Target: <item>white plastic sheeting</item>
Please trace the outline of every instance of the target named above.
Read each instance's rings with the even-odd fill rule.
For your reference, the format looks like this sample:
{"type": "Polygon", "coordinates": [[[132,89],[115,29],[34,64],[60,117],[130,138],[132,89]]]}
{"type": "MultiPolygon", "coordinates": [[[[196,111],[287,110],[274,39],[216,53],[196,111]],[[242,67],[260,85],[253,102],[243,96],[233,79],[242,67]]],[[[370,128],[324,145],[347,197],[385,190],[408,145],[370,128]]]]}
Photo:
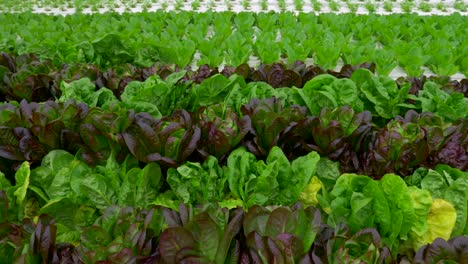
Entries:
{"type": "Polygon", "coordinates": [[[366,14],[370,13],[383,14],[405,13],[409,10],[413,13],[421,15],[449,15],[457,12],[463,15],[468,15],[468,0],[404,0],[366,1],[350,0],[346,1],[334,0],[237,0],[232,1],[226,0],[147,0],[114,1],[112,0],[96,1],[75,1],[67,0],[63,1],[59,4],[55,1],[33,0],[23,0],[21,4],[11,5],[5,5],[6,1],[0,1],[0,12],[14,12],[31,11],[35,13],[43,13],[61,15],[65,15],[75,13],[77,4],[82,6],[80,12],[85,13],[100,13],[112,11],[121,13],[126,12],[134,12],[164,10],[168,11],[172,10],[205,12],[209,10],[220,12],[225,11],[241,12],[245,11],[256,12],[267,12],[271,11],[280,12],[286,11],[297,12],[336,13],[349,13],[366,14]],[[428,6],[430,10],[426,9],[428,6]]]}

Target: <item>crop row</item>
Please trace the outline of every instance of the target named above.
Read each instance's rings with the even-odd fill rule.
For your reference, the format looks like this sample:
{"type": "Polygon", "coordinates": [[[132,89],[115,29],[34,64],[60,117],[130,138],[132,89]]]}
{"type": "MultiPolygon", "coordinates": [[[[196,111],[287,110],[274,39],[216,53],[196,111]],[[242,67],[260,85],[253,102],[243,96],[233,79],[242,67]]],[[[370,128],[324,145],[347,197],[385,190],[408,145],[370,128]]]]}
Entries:
{"type": "Polygon", "coordinates": [[[326,69],[332,69],[340,62],[356,65],[368,61],[375,61],[377,72],[384,75],[389,73],[399,65],[411,76],[418,76],[424,72],[423,65],[439,75],[452,75],[460,71],[466,75],[468,66],[465,31],[468,27],[466,18],[457,14],[445,17],[421,17],[408,15],[370,16],[323,14],[319,15],[303,13],[297,16],[290,13],[274,14],[228,13],[153,12],[155,13],[86,15],[76,14],[64,17],[39,15],[30,13],[14,14],[0,14],[0,28],[2,35],[0,42],[0,51],[17,53],[37,53],[42,59],[49,58],[57,65],[64,63],[94,63],[101,67],[125,63],[147,66],[159,61],[184,67],[193,63],[200,65],[206,64],[216,67],[224,64],[234,66],[249,62],[254,56],[264,63],[271,63],[286,59],[289,63],[310,58],[318,65],[326,69]]]}
{"type": "MultiPolygon", "coordinates": [[[[54,97],[63,103],[71,99],[93,106],[97,106],[107,109],[117,106],[139,112],[146,112],[155,118],[172,114],[174,110],[185,109],[194,112],[199,108],[222,103],[241,115],[241,106],[248,103],[253,99],[262,99],[277,97],[285,108],[294,105],[306,107],[306,112],[317,116],[323,108],[335,108],[348,105],[357,112],[370,111],[374,118],[374,122],[381,124],[398,115],[403,115],[410,109],[420,112],[430,112],[446,121],[454,121],[468,116],[467,97],[456,89],[466,89],[466,81],[461,83],[456,82],[443,86],[431,81],[422,83],[403,82],[399,83],[386,76],[377,76],[365,68],[357,68],[344,73],[351,75],[346,79],[338,73],[338,77],[328,74],[320,74],[308,81],[300,88],[293,86],[276,88],[265,82],[247,82],[242,76],[235,74],[228,77],[221,74],[215,74],[202,80],[199,84],[181,80],[188,75],[186,71],[177,71],[167,76],[164,80],[157,75],[153,75],[143,82],[126,80],[121,90],[117,89],[111,90],[105,87],[97,89],[96,84],[86,77],[69,83],[63,82],[60,88],[60,97],[57,92],[54,97]],[[409,93],[412,86],[418,86],[413,93],[409,93]]],[[[271,73],[264,67],[259,73],[271,73]]],[[[283,75],[292,76],[291,72],[285,71],[283,75]]],[[[278,65],[273,65],[270,69],[281,67],[278,65]]],[[[281,79],[281,73],[273,76],[281,79]]]]}
{"type": "MultiPolygon", "coordinates": [[[[347,172],[362,172],[378,177],[387,172],[396,172],[406,175],[421,165],[433,166],[440,162],[462,169],[466,169],[466,118],[468,114],[467,98],[461,93],[442,90],[440,86],[431,81],[425,82],[417,96],[409,94],[410,83],[400,85],[388,78],[375,76],[365,68],[347,72],[351,77],[339,79],[329,74],[318,75],[306,83],[303,88],[275,88],[263,82],[247,82],[240,75],[225,76],[218,73],[203,80],[200,84],[179,81],[187,76],[187,72],[181,71],[170,74],[163,80],[155,74],[142,82],[130,82],[121,90],[114,91],[104,87],[97,89],[96,84],[85,78],[61,85],[57,102],[48,101],[44,104],[21,102],[4,103],[0,106],[3,134],[1,138],[3,170],[11,171],[11,165],[25,160],[37,162],[52,149],[64,149],[75,152],[79,149],[84,149],[83,157],[92,165],[106,159],[115,147],[125,155],[129,151],[142,162],[161,161],[167,166],[177,166],[188,160],[205,160],[209,154],[222,160],[239,145],[244,145],[259,158],[265,158],[272,146],[279,145],[290,159],[314,150],[339,161],[347,172]],[[80,105],[69,100],[86,103],[80,105]]],[[[17,84],[12,91],[29,91],[17,84]]]]}
{"type": "MultiPolygon", "coordinates": [[[[40,102],[52,99],[59,98],[62,94],[61,88],[68,89],[69,85],[61,86],[62,82],[70,83],[83,78],[87,78],[94,84],[97,89],[104,88],[110,89],[118,99],[131,81],[145,81],[150,77],[156,74],[162,79],[166,79],[169,75],[182,70],[177,67],[161,64],[156,64],[150,67],[141,68],[129,64],[121,65],[102,70],[95,65],[87,64],[63,64],[57,67],[47,60],[42,62],[32,54],[25,54],[17,57],[2,53],[0,57],[0,101],[20,101],[24,99],[30,102],[40,102]]],[[[290,65],[280,63],[270,64],[262,64],[257,68],[249,67],[246,63],[237,67],[209,68],[207,64],[194,71],[187,67],[183,68],[185,75],[177,82],[200,84],[206,79],[219,73],[228,78],[234,74],[242,76],[246,83],[255,82],[264,82],[275,88],[292,87],[302,88],[310,80],[322,74],[329,74],[337,78],[350,78],[356,69],[364,68],[373,72],[376,64],[366,63],[357,66],[345,65],[339,71],[325,70],[321,67],[312,65],[308,66],[303,62],[297,61],[290,65]]],[[[439,84],[441,89],[448,93],[461,93],[468,98],[468,80],[464,79],[460,81],[451,80],[447,77],[439,77],[435,76],[429,77],[422,76],[417,78],[400,78],[395,81],[399,89],[410,83],[409,94],[417,96],[423,88],[425,83],[429,81],[439,84]]]]}
{"type": "MultiPolygon", "coordinates": [[[[105,209],[101,215],[97,215],[94,208],[83,205],[75,207],[65,203],[60,207],[53,205],[41,210],[55,212],[53,208],[63,211],[55,219],[44,213],[33,221],[29,217],[17,224],[9,219],[15,208],[9,207],[9,196],[4,191],[0,191],[1,228],[0,241],[0,249],[5,263],[23,262],[28,263],[127,263],[254,263],[333,263],[341,261],[357,261],[369,263],[395,263],[402,260],[412,260],[415,264],[435,263],[441,260],[450,263],[462,263],[466,260],[467,242],[466,236],[458,236],[447,241],[441,238],[418,249],[412,249],[411,244],[420,242],[414,231],[409,232],[413,236],[407,243],[409,247],[403,251],[405,256],[399,255],[385,244],[387,239],[381,236],[375,228],[364,228],[356,232],[344,224],[332,226],[326,224],[326,217],[313,207],[304,208],[300,203],[289,207],[268,208],[255,206],[247,210],[240,208],[229,210],[209,203],[201,207],[188,207],[182,204],[178,211],[162,207],[154,207],[146,209],[112,206],[105,209]],[[74,220],[64,215],[73,215],[74,220]]],[[[429,210],[436,217],[440,217],[440,211],[433,206],[429,210]]],[[[444,200],[436,199],[433,204],[441,204],[444,200]]],[[[443,216],[444,220],[450,217],[443,216]]]]}
{"type": "MultiPolygon", "coordinates": [[[[445,163],[463,170],[467,169],[467,118],[459,118],[450,122],[430,113],[417,114],[414,110],[406,111],[405,116],[383,121],[368,111],[359,112],[348,106],[321,109],[318,113],[310,115],[306,107],[297,105],[285,106],[280,99],[273,97],[262,99],[248,99],[247,103],[241,102],[253,94],[243,97],[241,93],[224,101],[218,99],[213,105],[209,98],[197,97],[195,103],[200,106],[192,112],[181,110],[186,100],[173,100],[180,97],[178,90],[163,99],[155,98],[156,102],[128,101],[120,105],[109,105],[108,110],[79,103],[58,103],[51,101],[42,104],[21,102],[0,105],[1,119],[0,151],[2,171],[7,172],[26,160],[37,165],[50,150],[62,149],[78,153],[90,164],[98,164],[104,161],[114,152],[121,160],[130,153],[143,163],[158,162],[167,168],[181,165],[187,161],[204,161],[210,156],[214,156],[223,162],[233,150],[242,145],[260,159],[265,159],[273,146],[279,146],[290,160],[314,151],[339,162],[343,172],[359,172],[378,178],[387,172],[396,172],[403,175],[408,175],[421,166],[433,167],[439,163],[445,163]],[[160,116],[163,110],[172,111],[167,116],[160,116]],[[160,117],[156,118],[147,113],[156,111],[160,117]]],[[[100,98],[91,94],[91,98],[100,98]]]]}

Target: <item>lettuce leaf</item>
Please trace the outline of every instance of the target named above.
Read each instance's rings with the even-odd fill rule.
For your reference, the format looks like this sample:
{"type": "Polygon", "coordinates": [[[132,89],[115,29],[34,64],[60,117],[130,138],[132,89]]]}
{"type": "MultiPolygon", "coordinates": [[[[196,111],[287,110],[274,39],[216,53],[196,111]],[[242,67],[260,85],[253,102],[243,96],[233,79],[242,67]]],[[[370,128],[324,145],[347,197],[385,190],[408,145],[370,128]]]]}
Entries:
{"type": "Polygon", "coordinates": [[[408,188],[406,184],[401,177],[391,174],[386,174],[380,181],[379,183],[387,198],[387,199],[393,201],[389,204],[392,215],[392,225],[395,225],[394,231],[390,237],[391,238],[395,238],[399,237],[403,239],[407,239],[407,235],[414,223],[416,219],[413,206],[407,201],[411,201],[411,197],[409,193],[408,188]]]}
{"type": "Polygon", "coordinates": [[[219,166],[218,161],[215,157],[209,156],[203,164],[198,163],[188,162],[177,168],[171,168],[168,170],[167,181],[169,185],[179,199],[186,204],[201,204],[207,202],[215,202],[223,200],[226,195],[227,187],[226,183],[227,179],[221,167],[219,166]]]}
{"type": "Polygon", "coordinates": [[[311,206],[309,205],[317,206],[319,202],[317,196],[318,192],[322,189],[323,184],[322,183],[317,176],[313,176],[310,182],[306,185],[305,189],[301,192],[300,199],[300,201],[304,203],[305,206],[311,206]]]}
{"type": "Polygon", "coordinates": [[[88,78],[83,78],[69,83],[63,82],[62,83],[60,88],[62,93],[58,101],[61,102],[66,102],[71,100],[75,100],[78,102],[82,102],[86,103],[89,107],[94,107],[98,106],[101,107],[106,104],[117,103],[117,99],[114,95],[112,91],[104,87],[103,87],[96,91],[96,85],[88,78]]]}
{"type": "Polygon", "coordinates": [[[413,246],[415,251],[427,244],[431,243],[438,238],[441,238],[445,240],[449,240],[451,234],[456,222],[456,211],[452,204],[442,199],[434,199],[427,218],[427,231],[420,235],[414,238],[413,246]]]}

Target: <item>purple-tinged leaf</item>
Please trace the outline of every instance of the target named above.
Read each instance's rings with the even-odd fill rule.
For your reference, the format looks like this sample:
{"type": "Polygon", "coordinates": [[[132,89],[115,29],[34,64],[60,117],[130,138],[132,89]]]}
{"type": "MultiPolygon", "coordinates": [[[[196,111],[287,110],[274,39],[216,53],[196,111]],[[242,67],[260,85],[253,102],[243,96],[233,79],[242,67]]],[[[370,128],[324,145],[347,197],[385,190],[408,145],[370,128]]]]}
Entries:
{"type": "Polygon", "coordinates": [[[182,251],[187,249],[192,250],[192,246],[196,245],[196,241],[190,232],[182,227],[173,227],[165,230],[160,236],[159,251],[161,255],[165,262],[170,263],[176,263],[179,255],[182,251]]]}

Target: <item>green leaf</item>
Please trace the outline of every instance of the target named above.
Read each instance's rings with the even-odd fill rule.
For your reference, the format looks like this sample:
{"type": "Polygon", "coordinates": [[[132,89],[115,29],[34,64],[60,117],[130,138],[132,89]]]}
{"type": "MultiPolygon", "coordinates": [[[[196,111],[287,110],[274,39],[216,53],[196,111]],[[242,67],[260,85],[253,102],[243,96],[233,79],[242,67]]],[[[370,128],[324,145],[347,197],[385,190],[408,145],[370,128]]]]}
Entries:
{"type": "MultiPolygon", "coordinates": [[[[327,206],[323,208],[326,211],[330,211],[330,217],[328,220],[329,224],[333,224],[334,225],[343,222],[347,223],[349,218],[353,212],[351,206],[351,197],[353,193],[357,193],[362,192],[362,189],[372,180],[369,177],[360,175],[352,174],[342,174],[338,179],[332,190],[326,200],[322,201],[319,200],[322,206],[327,206]]],[[[360,226],[350,226],[350,229],[355,230],[361,230],[360,226]]]]}
{"type": "Polygon", "coordinates": [[[379,233],[383,236],[387,236],[392,232],[391,227],[392,229],[392,213],[389,205],[392,201],[387,200],[385,194],[379,185],[378,181],[369,181],[369,183],[365,186],[363,190],[363,194],[367,197],[372,197],[373,201],[372,202],[372,208],[374,216],[374,222],[378,225],[379,229],[379,233]]]}
{"type": "Polygon", "coordinates": [[[323,183],[326,188],[326,189],[331,190],[335,184],[335,183],[340,176],[341,174],[339,168],[339,162],[334,162],[327,158],[320,158],[317,165],[316,174],[318,178],[323,183]]]}
{"type": "Polygon", "coordinates": [[[355,102],[359,99],[358,95],[359,95],[357,86],[356,85],[351,79],[343,78],[345,79],[336,79],[331,85],[331,86],[336,93],[338,102],[338,105],[341,106],[347,105],[352,106],[354,110],[361,112],[364,109],[357,109],[354,107],[359,105],[355,102]]]}
{"type": "Polygon", "coordinates": [[[306,104],[309,110],[313,115],[317,115],[320,111],[320,107],[324,105],[317,105],[316,101],[318,98],[314,95],[323,88],[322,87],[331,85],[336,79],[333,75],[323,74],[314,78],[306,83],[302,89],[298,91],[299,95],[301,96],[303,100],[306,104]]]}
{"type": "Polygon", "coordinates": [[[56,223],[57,231],[56,230],[57,235],[56,239],[56,243],[67,243],[78,244],[80,240],[80,236],[81,232],[80,231],[71,229],[66,226],[61,224],[62,223],[56,223]]]}
{"type": "Polygon", "coordinates": [[[291,172],[290,176],[284,179],[285,183],[280,183],[282,189],[283,197],[289,198],[284,201],[283,204],[292,204],[296,202],[300,197],[301,193],[310,182],[314,174],[315,175],[320,158],[319,154],[315,152],[311,152],[305,156],[300,157],[291,162],[291,172]]]}
{"type": "Polygon", "coordinates": [[[453,237],[465,234],[468,227],[467,220],[468,222],[468,177],[462,177],[464,178],[459,178],[454,182],[450,186],[445,192],[442,198],[452,204],[456,210],[456,222],[454,227],[452,233],[451,237],[453,237]]]}
{"type": "MultiPolygon", "coordinates": [[[[4,191],[4,189],[1,189],[0,192],[0,224],[8,222],[8,211],[9,207],[8,198],[7,194],[4,191]]],[[[1,174],[0,176],[1,178],[1,174]]]]}
{"type": "Polygon", "coordinates": [[[453,121],[468,116],[468,98],[464,97],[463,93],[456,93],[456,92],[449,94],[442,90],[439,85],[433,82],[425,82],[423,90],[420,91],[416,100],[420,102],[421,106],[423,112],[431,112],[449,121],[453,121]]]}
{"type": "Polygon", "coordinates": [[[61,102],[67,102],[71,100],[74,100],[78,102],[82,102],[86,103],[89,107],[102,106],[108,104],[112,102],[118,102],[114,95],[112,91],[108,89],[103,87],[96,91],[96,87],[89,78],[84,78],[68,83],[62,82],[60,86],[62,93],[58,101],[61,102]]]}
{"type": "Polygon", "coordinates": [[[219,202],[218,201],[218,205],[222,208],[232,209],[236,208],[241,207],[243,206],[243,202],[241,200],[237,199],[226,199],[219,202]]]}
{"type": "Polygon", "coordinates": [[[129,48],[126,47],[123,43],[120,36],[116,34],[113,33],[105,35],[105,36],[94,41],[92,43],[94,49],[95,55],[101,58],[103,62],[108,61],[114,64],[120,64],[128,62],[132,62],[133,58],[133,55],[129,48]]]}
{"type": "Polygon", "coordinates": [[[419,169],[411,176],[406,179],[407,182],[418,185],[423,189],[429,191],[433,199],[437,199],[438,198],[443,199],[449,202],[455,207],[457,214],[457,218],[455,226],[453,230],[453,236],[461,235],[467,227],[468,211],[468,173],[458,170],[447,165],[440,164],[436,166],[436,170],[419,169]]]}
{"type": "Polygon", "coordinates": [[[236,85],[245,86],[244,79],[237,75],[234,75],[228,78],[221,74],[217,74],[205,80],[199,85],[195,85],[191,91],[195,101],[194,106],[196,108],[203,106],[207,106],[216,104],[225,100],[229,96],[236,85]]]}
{"type": "Polygon", "coordinates": [[[442,164],[438,164],[435,168],[436,171],[443,175],[445,174],[449,174],[452,179],[455,180],[459,179],[460,178],[468,178],[468,172],[466,171],[462,171],[458,169],[448,166],[450,165],[442,164]]]}
{"type": "Polygon", "coordinates": [[[393,230],[393,234],[398,236],[402,239],[406,239],[408,233],[411,229],[414,224],[415,220],[415,216],[414,209],[411,203],[407,202],[412,200],[408,189],[408,188],[402,178],[396,175],[390,174],[386,174],[380,181],[380,185],[386,196],[389,201],[390,209],[392,216],[392,221],[394,215],[397,214],[397,219],[394,220],[395,224],[393,230]],[[401,222],[401,227],[396,226],[401,222]]]}
{"type": "Polygon", "coordinates": [[[169,191],[162,193],[150,204],[154,205],[158,205],[172,209],[177,211],[179,208],[179,204],[182,203],[182,202],[177,199],[173,192],[169,191]]]}
{"type": "Polygon", "coordinates": [[[429,190],[431,194],[434,199],[438,198],[442,198],[443,195],[445,191],[448,187],[451,182],[453,181],[449,175],[446,175],[449,177],[445,179],[441,174],[436,171],[430,169],[421,181],[421,188],[424,189],[429,190]],[[446,179],[451,179],[449,183],[446,179]]]}
{"type": "Polygon", "coordinates": [[[31,185],[30,189],[38,194],[46,201],[50,198],[54,197],[46,197],[51,194],[49,194],[48,190],[55,178],[57,173],[63,168],[67,168],[74,163],[75,157],[71,154],[63,150],[52,150],[43,158],[41,162],[41,166],[31,171],[31,185]]]}
{"type": "MultiPolygon", "coordinates": [[[[118,192],[118,204],[124,206],[132,206],[144,208],[148,207],[150,203],[156,200],[161,183],[161,170],[159,165],[155,163],[149,163],[142,169],[134,168],[127,172],[123,177],[124,178],[118,192]]],[[[112,175],[107,176],[112,178],[112,175]]]]}
{"type": "Polygon", "coordinates": [[[226,186],[225,185],[227,179],[221,167],[219,166],[218,161],[215,157],[209,156],[203,164],[188,162],[176,169],[172,168],[168,170],[167,180],[173,191],[184,203],[197,204],[207,202],[215,202],[224,200],[226,186]]]}
{"type": "Polygon", "coordinates": [[[364,103],[366,110],[372,111],[374,115],[378,115],[386,119],[390,119],[401,113],[398,105],[405,102],[408,96],[409,86],[406,85],[399,89],[395,81],[389,77],[385,76],[378,77],[368,70],[362,68],[355,71],[351,77],[351,78],[359,88],[361,93],[361,98],[364,103]]]}
{"type": "Polygon", "coordinates": [[[373,197],[367,197],[363,193],[359,192],[353,192],[350,198],[351,215],[349,216],[348,223],[352,231],[352,232],[356,232],[361,229],[373,226],[375,216],[373,213],[373,209],[372,205],[373,197]]]}
{"type": "Polygon", "coordinates": [[[128,84],[121,96],[122,104],[126,108],[135,110],[138,112],[149,112],[154,118],[159,118],[163,115],[170,115],[176,109],[183,108],[187,108],[188,98],[184,99],[186,96],[186,90],[188,83],[184,84],[178,83],[180,79],[184,77],[187,71],[179,71],[181,72],[176,72],[166,77],[165,81],[161,79],[158,75],[151,76],[143,82],[133,81],[128,84]]]}
{"type": "Polygon", "coordinates": [[[90,201],[92,205],[96,206],[96,208],[103,210],[108,207],[116,203],[117,198],[116,197],[116,193],[114,193],[118,190],[113,190],[111,186],[110,187],[107,180],[104,176],[97,174],[92,174],[82,180],[80,186],[80,192],[90,201]]]}
{"type": "Polygon", "coordinates": [[[70,184],[71,179],[71,169],[67,167],[65,167],[51,175],[53,177],[51,184],[46,190],[47,193],[49,197],[49,199],[54,199],[69,196],[72,191],[70,184]]]}
{"type": "MultiPolygon", "coordinates": [[[[277,180],[280,187],[287,189],[288,185],[295,186],[289,182],[296,180],[291,177],[292,170],[290,162],[279,147],[275,146],[270,151],[266,161],[267,164],[271,164],[275,163],[278,169],[277,176],[277,180]]],[[[282,190],[278,199],[281,205],[287,201],[292,198],[282,190]]],[[[296,164],[296,169],[299,169],[299,164],[296,164]]]]}
{"type": "Polygon", "coordinates": [[[227,167],[225,167],[225,172],[227,175],[230,190],[234,197],[238,198],[245,202],[247,198],[247,196],[244,190],[245,183],[248,182],[251,177],[251,167],[256,161],[255,157],[251,152],[247,152],[245,148],[241,147],[233,151],[229,156],[227,162],[227,167]]]}
{"type": "Polygon", "coordinates": [[[15,184],[16,191],[15,189],[14,194],[16,197],[16,202],[17,206],[23,207],[25,201],[26,195],[30,180],[30,167],[29,162],[26,161],[22,163],[22,164],[18,170],[15,175],[16,185],[15,184]]]}
{"type": "Polygon", "coordinates": [[[412,228],[411,227],[411,232],[415,233],[418,237],[422,235],[428,230],[427,220],[432,204],[432,198],[429,191],[425,190],[413,186],[409,186],[408,189],[410,193],[411,199],[415,214],[415,222],[412,228]]]}
{"type": "Polygon", "coordinates": [[[53,150],[47,154],[42,160],[41,163],[41,167],[46,167],[53,171],[58,171],[62,168],[65,167],[71,163],[75,158],[73,155],[63,150],[53,150]]]}
{"type": "Polygon", "coordinates": [[[97,217],[96,213],[96,209],[85,205],[81,205],[73,203],[69,198],[65,197],[59,197],[51,200],[45,205],[40,209],[39,214],[49,214],[54,218],[56,222],[61,224],[69,230],[79,230],[79,228],[86,227],[92,225],[94,221],[97,217]]]}
{"type": "Polygon", "coordinates": [[[345,196],[350,195],[354,192],[358,192],[362,190],[362,188],[366,186],[371,180],[372,179],[367,176],[359,175],[355,174],[351,174],[345,173],[340,176],[336,182],[336,183],[333,189],[330,194],[334,196],[335,197],[341,197],[345,196]]]}
{"type": "Polygon", "coordinates": [[[81,233],[80,240],[81,244],[85,247],[91,250],[102,251],[101,247],[106,246],[112,241],[112,236],[108,233],[102,228],[98,226],[92,226],[82,231],[84,232],[81,233]]]}
{"type": "Polygon", "coordinates": [[[317,206],[319,202],[318,199],[317,195],[320,190],[321,190],[323,185],[321,181],[319,180],[317,176],[313,176],[309,183],[306,186],[301,193],[300,196],[299,200],[306,206],[311,206],[309,205],[317,206]]]}
{"type": "Polygon", "coordinates": [[[247,208],[257,204],[260,205],[266,205],[273,202],[278,194],[279,183],[278,183],[277,179],[279,168],[279,164],[275,162],[264,165],[262,161],[259,161],[256,165],[258,166],[255,174],[250,174],[250,178],[247,182],[245,188],[246,200],[246,204],[247,208]]]}
{"type": "Polygon", "coordinates": [[[9,180],[7,178],[6,180],[5,174],[0,171],[0,190],[6,190],[12,187],[12,186],[9,180]]]}

